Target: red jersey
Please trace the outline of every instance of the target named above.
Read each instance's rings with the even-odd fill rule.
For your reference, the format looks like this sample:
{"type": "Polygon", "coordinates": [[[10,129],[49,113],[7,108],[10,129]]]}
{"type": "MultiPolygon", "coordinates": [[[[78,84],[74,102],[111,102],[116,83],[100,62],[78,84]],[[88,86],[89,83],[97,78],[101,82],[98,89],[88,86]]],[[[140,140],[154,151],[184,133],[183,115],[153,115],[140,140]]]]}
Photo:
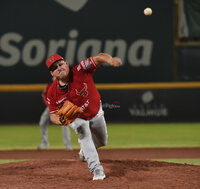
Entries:
{"type": "Polygon", "coordinates": [[[81,61],[78,65],[70,69],[69,77],[68,88],[63,90],[60,87],[57,79],[53,82],[48,91],[47,96],[48,105],[50,110],[50,113],[56,113],[59,109],[63,105],[64,101],[68,100],[78,106],[83,110],[83,114],[79,117],[84,119],[89,120],[95,116],[98,112],[100,107],[100,95],[94,83],[93,78],[93,74],[96,69],[96,65],[92,57],[90,57],[85,60],[81,61]]]}
{"type": "Polygon", "coordinates": [[[47,85],[44,89],[42,93],[42,97],[44,102],[46,106],[48,106],[47,97],[48,90],[50,87],[52,83],[48,84],[47,85]]]}

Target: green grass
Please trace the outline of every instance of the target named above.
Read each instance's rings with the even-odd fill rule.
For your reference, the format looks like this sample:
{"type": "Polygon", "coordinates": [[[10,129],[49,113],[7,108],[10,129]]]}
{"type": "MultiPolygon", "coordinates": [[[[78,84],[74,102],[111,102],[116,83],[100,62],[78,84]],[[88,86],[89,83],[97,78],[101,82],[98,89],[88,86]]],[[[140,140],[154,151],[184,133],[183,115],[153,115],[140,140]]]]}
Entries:
{"type": "Polygon", "coordinates": [[[184,123],[172,123],[170,124],[138,124],[122,125],[124,124],[118,125],[109,125],[108,129],[109,137],[109,141],[107,147],[110,148],[116,148],[120,147],[121,148],[154,147],[193,147],[200,146],[200,123],[192,123],[188,124],[184,123]]]}
{"type": "MultiPolygon", "coordinates": [[[[200,147],[200,123],[179,123],[161,124],[155,123],[157,124],[108,124],[108,144],[105,148],[129,148],[168,147],[200,147]]],[[[37,148],[41,141],[40,130],[38,125],[7,125],[0,125],[0,150],[33,149],[37,148]]],[[[52,125],[48,127],[48,134],[50,145],[49,149],[65,149],[62,138],[62,129],[58,126],[52,125]]],[[[158,161],[163,161],[179,163],[185,163],[189,164],[200,165],[200,159],[161,159],[158,161]]],[[[71,133],[71,140],[73,149],[80,149],[79,145],[77,141],[77,136],[74,131],[70,127],[71,133]]],[[[20,160],[0,160],[0,163],[7,163],[16,161],[20,160]]]]}
{"type": "Polygon", "coordinates": [[[200,159],[156,159],[156,161],[162,161],[167,162],[178,163],[185,164],[196,165],[200,165],[200,159]]]}
{"type": "MultiPolygon", "coordinates": [[[[200,123],[173,123],[169,124],[108,124],[108,144],[105,148],[134,148],[157,147],[200,147],[200,123]]],[[[1,125],[0,128],[0,150],[11,149],[36,149],[41,141],[39,126],[35,125],[11,126],[5,126],[1,125]]],[[[48,133],[50,145],[49,149],[64,149],[65,147],[63,143],[62,136],[62,129],[58,126],[52,125],[48,127],[48,133]]],[[[77,136],[74,131],[70,127],[71,131],[72,148],[78,149],[79,145],[77,141],[77,136]]]]}
{"type": "MultiPolygon", "coordinates": [[[[40,144],[41,140],[41,138],[39,126],[33,125],[32,126],[28,125],[23,125],[25,126],[0,126],[0,149],[36,149],[39,144],[40,144]]],[[[53,126],[53,125],[48,127],[48,136],[50,144],[50,149],[56,148],[63,149],[65,148],[62,137],[62,128],[58,126],[53,126]]],[[[74,147],[78,148],[77,139],[77,137],[75,133],[71,130],[71,141],[74,147]]]]}
{"type": "Polygon", "coordinates": [[[0,164],[4,164],[14,162],[29,161],[27,160],[15,160],[17,159],[8,160],[2,159],[4,160],[0,160],[0,164]]]}

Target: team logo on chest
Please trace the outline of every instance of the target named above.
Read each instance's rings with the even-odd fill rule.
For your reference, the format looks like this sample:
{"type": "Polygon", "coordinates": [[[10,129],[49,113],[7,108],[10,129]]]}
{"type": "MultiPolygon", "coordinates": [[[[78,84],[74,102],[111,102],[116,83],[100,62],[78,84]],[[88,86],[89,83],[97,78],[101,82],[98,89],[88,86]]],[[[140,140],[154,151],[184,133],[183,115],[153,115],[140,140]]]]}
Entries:
{"type": "Polygon", "coordinates": [[[76,88],[75,90],[77,95],[80,96],[87,97],[88,96],[88,92],[87,87],[88,89],[87,84],[88,83],[83,83],[84,86],[83,87],[79,92],[76,88]]]}

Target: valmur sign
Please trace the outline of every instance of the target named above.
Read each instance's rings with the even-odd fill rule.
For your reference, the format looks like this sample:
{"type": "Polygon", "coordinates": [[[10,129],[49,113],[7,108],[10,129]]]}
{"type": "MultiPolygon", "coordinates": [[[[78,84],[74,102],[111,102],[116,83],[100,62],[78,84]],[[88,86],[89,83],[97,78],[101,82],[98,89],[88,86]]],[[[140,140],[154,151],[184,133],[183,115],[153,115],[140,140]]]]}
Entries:
{"type": "Polygon", "coordinates": [[[96,78],[96,82],[136,82],[159,81],[168,81],[172,80],[172,53],[173,47],[172,14],[173,3],[172,0],[162,3],[158,0],[152,1],[152,9],[156,6],[155,13],[158,16],[145,17],[142,10],[146,6],[144,2],[139,2],[135,0],[127,0],[125,4],[122,0],[116,0],[114,8],[112,3],[105,0],[88,1],[86,0],[59,0],[51,1],[45,0],[41,1],[37,0],[33,0],[28,2],[24,0],[14,1],[11,6],[9,0],[4,0],[0,9],[0,19],[1,23],[0,40],[0,75],[3,76],[0,83],[43,83],[48,81],[49,75],[45,66],[45,61],[47,57],[54,53],[58,53],[65,57],[72,66],[87,57],[95,55],[100,52],[106,52],[114,56],[118,56],[122,59],[123,65],[116,72],[105,66],[95,74],[96,78]],[[161,12],[158,7],[167,7],[167,11],[161,12]],[[7,78],[7,74],[11,74],[14,78],[7,78]]]}

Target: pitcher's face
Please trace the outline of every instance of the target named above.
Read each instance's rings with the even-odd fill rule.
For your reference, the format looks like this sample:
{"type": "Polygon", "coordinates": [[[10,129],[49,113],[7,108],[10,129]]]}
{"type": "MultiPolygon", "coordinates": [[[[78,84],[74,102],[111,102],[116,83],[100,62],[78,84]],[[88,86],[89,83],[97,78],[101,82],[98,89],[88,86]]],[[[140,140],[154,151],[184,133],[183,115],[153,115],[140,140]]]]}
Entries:
{"type": "Polygon", "coordinates": [[[62,80],[62,79],[67,77],[69,73],[69,66],[68,62],[64,61],[65,60],[61,60],[57,62],[52,65],[50,69],[50,72],[52,76],[58,78],[56,79],[62,80]]]}

